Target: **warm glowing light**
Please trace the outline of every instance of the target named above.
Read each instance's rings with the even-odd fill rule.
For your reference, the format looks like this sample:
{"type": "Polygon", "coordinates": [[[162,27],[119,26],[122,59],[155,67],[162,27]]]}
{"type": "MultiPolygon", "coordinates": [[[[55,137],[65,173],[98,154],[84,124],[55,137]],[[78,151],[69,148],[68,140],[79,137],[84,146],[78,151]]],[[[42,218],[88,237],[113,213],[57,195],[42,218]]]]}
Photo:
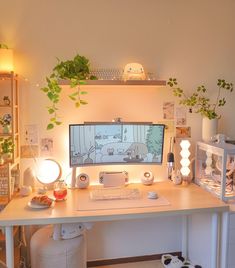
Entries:
{"type": "Polygon", "coordinates": [[[189,152],[190,142],[187,140],[182,140],[180,144],[182,150],[181,150],[180,154],[182,158],[180,162],[180,163],[182,167],[180,170],[183,177],[184,176],[188,176],[190,172],[189,166],[190,164],[189,155],[190,157],[190,150],[189,152]]]}
{"type": "Polygon", "coordinates": [[[190,142],[187,140],[182,140],[180,144],[181,148],[184,149],[188,149],[190,146],[190,142]]]}
{"type": "Polygon", "coordinates": [[[188,176],[190,172],[190,169],[187,167],[182,167],[180,171],[181,171],[182,176],[188,176]]]}
{"type": "Polygon", "coordinates": [[[12,49],[2,48],[0,50],[0,72],[10,72],[14,70],[13,59],[13,51],[12,49]]]}
{"type": "Polygon", "coordinates": [[[180,153],[181,157],[184,158],[189,158],[190,154],[189,150],[187,149],[183,149],[180,153]]]}
{"type": "Polygon", "coordinates": [[[180,162],[181,166],[185,166],[183,167],[188,166],[190,165],[190,160],[187,158],[182,158],[180,162]]]}
{"type": "Polygon", "coordinates": [[[137,63],[127,63],[124,69],[123,78],[124,81],[129,80],[145,80],[146,78],[146,77],[143,66],[141,64],[137,63]]]}
{"type": "Polygon", "coordinates": [[[49,159],[45,159],[40,165],[37,172],[37,178],[41,183],[45,184],[49,184],[54,182],[60,178],[61,176],[61,167],[55,160],[49,159]]]}

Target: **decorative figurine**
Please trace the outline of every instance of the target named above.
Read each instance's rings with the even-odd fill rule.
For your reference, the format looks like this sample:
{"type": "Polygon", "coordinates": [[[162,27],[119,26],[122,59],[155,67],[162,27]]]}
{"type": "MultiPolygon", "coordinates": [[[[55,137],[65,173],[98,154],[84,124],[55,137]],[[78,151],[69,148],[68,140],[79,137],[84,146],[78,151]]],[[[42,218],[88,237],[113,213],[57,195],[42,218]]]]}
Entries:
{"type": "Polygon", "coordinates": [[[124,81],[129,80],[145,80],[146,78],[146,77],[143,66],[141,64],[137,63],[129,63],[128,65],[127,63],[124,69],[123,79],[124,81]]]}
{"type": "Polygon", "coordinates": [[[10,100],[8,96],[4,96],[3,99],[4,105],[5,105],[9,106],[10,104],[10,100]]]}

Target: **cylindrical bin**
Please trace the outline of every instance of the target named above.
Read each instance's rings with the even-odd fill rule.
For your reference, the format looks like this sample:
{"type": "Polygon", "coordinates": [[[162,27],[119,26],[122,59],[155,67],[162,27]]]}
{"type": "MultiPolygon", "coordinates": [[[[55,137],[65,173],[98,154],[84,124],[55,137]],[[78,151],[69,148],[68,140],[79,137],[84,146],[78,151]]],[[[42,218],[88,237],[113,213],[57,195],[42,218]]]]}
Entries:
{"type": "Polygon", "coordinates": [[[71,239],[61,240],[53,240],[52,236],[53,230],[52,226],[47,226],[42,228],[35,232],[31,239],[30,246],[31,264],[31,268],[86,268],[86,246],[84,234],[79,236],[71,239]]]}

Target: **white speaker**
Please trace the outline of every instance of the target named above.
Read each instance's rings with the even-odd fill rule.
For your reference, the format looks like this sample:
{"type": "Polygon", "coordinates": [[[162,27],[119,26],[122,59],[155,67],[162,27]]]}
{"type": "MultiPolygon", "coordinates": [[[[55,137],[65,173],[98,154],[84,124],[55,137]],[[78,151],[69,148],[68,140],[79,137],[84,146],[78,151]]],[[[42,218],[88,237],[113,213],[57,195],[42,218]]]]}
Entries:
{"type": "Polygon", "coordinates": [[[154,180],[154,176],[153,176],[152,172],[148,171],[144,171],[146,172],[143,172],[141,176],[141,180],[144,185],[152,185],[154,180]]]}
{"type": "Polygon", "coordinates": [[[89,176],[87,175],[88,174],[83,173],[79,174],[76,178],[76,186],[81,189],[87,188],[89,185],[89,176]]]}

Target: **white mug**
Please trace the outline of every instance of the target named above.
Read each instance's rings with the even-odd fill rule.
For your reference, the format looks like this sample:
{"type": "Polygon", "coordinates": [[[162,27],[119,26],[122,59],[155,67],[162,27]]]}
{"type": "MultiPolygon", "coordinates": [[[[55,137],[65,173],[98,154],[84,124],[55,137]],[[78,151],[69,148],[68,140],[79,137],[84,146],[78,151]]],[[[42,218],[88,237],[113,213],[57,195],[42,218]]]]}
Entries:
{"type": "Polygon", "coordinates": [[[23,185],[20,189],[20,195],[23,196],[27,196],[31,194],[32,192],[32,187],[31,186],[27,186],[23,185]]]}

